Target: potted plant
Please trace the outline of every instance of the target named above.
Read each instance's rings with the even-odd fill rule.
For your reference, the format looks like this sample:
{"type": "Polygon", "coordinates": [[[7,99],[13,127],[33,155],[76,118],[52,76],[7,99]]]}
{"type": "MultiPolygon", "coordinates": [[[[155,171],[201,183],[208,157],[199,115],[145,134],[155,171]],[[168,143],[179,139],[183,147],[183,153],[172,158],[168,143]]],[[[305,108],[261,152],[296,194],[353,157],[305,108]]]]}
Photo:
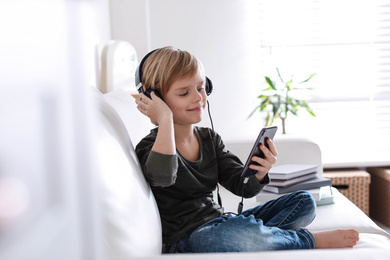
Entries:
{"type": "Polygon", "coordinates": [[[260,112],[265,111],[267,112],[266,122],[266,126],[272,125],[276,119],[280,118],[282,120],[282,124],[283,134],[286,134],[285,123],[286,119],[289,113],[297,116],[297,112],[301,109],[305,109],[311,116],[316,116],[306,100],[299,99],[292,96],[290,92],[294,91],[305,90],[310,90],[311,88],[307,87],[303,87],[300,85],[307,82],[316,74],[311,74],[308,78],[296,84],[293,84],[293,77],[291,76],[290,80],[284,81],[282,77],[278,68],[276,68],[278,76],[282,84],[278,85],[276,81],[272,81],[268,76],[265,76],[265,80],[267,84],[265,88],[261,90],[261,95],[258,96],[261,102],[251,113],[249,116],[250,118],[258,109],[260,112]]]}

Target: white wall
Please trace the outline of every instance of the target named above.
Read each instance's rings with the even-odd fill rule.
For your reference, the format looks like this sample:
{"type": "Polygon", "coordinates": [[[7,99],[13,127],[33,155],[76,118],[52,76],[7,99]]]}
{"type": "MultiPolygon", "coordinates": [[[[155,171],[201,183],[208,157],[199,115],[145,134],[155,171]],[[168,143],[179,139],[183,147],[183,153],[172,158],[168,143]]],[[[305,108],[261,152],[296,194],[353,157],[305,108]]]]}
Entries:
{"type": "MultiPolygon", "coordinates": [[[[247,121],[247,117],[256,105],[256,98],[259,93],[254,85],[259,85],[263,80],[258,65],[259,53],[258,49],[259,41],[257,37],[256,28],[259,22],[256,15],[259,7],[257,1],[249,0],[188,0],[184,1],[178,0],[110,0],[111,12],[111,29],[113,38],[128,41],[134,45],[138,53],[140,59],[151,49],[170,45],[193,52],[204,64],[208,77],[213,81],[214,91],[209,98],[212,115],[216,131],[221,134],[226,143],[242,140],[253,140],[264,123],[258,114],[247,121]]],[[[202,124],[209,125],[207,114],[205,114],[202,124]]]]}
{"type": "Polygon", "coordinates": [[[139,56],[146,54],[150,48],[149,37],[148,0],[109,0],[110,2],[111,35],[113,40],[122,40],[130,42],[136,49],[139,56]]]}

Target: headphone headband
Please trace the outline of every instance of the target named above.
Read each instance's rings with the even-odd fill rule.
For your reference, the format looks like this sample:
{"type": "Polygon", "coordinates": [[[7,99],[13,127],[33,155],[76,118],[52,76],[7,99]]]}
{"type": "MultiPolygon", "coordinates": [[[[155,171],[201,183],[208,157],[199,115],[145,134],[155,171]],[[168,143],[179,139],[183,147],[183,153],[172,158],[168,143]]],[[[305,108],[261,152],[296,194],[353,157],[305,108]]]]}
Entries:
{"type": "Polygon", "coordinates": [[[159,49],[155,49],[148,53],[144,56],[136,70],[135,75],[135,81],[136,87],[139,93],[143,92],[142,83],[143,67],[144,63],[150,55],[154,53],[154,52],[158,50],[159,49]]]}

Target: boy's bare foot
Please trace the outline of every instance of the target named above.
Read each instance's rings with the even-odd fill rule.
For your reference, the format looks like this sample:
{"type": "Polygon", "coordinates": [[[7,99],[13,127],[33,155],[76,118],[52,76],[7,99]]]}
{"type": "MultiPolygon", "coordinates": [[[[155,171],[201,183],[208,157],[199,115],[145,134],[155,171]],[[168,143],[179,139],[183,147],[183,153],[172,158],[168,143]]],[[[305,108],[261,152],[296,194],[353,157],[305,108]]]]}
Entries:
{"type": "Polygon", "coordinates": [[[321,231],[317,232],[313,232],[313,234],[316,240],[316,244],[315,248],[351,248],[356,244],[359,239],[359,232],[353,229],[334,229],[336,230],[321,231]]]}

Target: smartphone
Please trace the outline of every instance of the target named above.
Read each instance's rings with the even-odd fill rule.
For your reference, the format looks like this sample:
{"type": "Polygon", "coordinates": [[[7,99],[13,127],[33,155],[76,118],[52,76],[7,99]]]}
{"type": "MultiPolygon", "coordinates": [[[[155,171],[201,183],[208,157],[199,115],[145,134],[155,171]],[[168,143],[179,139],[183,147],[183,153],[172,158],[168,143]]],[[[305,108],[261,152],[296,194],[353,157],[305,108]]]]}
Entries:
{"type": "Polygon", "coordinates": [[[247,160],[244,167],[242,172],[241,177],[244,178],[254,175],[258,172],[257,171],[249,168],[250,163],[251,164],[259,164],[251,160],[253,156],[257,156],[263,158],[264,158],[264,156],[263,152],[259,149],[260,144],[264,144],[268,149],[267,139],[269,139],[273,140],[274,137],[277,131],[277,126],[269,126],[271,127],[266,127],[261,130],[256,140],[247,160]]]}

